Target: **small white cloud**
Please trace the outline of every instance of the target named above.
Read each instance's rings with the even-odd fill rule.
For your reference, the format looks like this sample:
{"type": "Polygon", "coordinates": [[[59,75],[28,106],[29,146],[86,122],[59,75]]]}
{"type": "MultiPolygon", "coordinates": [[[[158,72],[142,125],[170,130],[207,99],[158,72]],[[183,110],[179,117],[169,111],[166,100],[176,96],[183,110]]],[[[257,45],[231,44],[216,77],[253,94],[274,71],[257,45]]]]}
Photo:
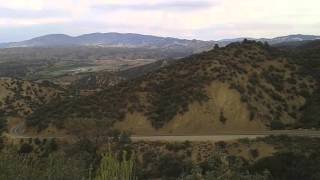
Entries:
{"type": "Polygon", "coordinates": [[[32,19],[28,18],[26,19],[22,18],[18,19],[14,18],[0,18],[0,24],[1,26],[12,27],[20,27],[38,25],[58,24],[65,23],[72,21],[70,19],[60,18],[34,18],[32,19]]]}

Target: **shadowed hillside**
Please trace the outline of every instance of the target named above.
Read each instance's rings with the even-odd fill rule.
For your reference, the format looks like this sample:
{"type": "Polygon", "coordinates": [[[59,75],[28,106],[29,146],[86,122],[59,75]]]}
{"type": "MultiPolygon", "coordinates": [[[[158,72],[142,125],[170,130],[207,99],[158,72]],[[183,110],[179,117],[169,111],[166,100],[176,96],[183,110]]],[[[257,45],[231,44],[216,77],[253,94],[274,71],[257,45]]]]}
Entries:
{"type": "Polygon", "coordinates": [[[154,128],[166,133],[208,133],[223,130],[259,130],[268,128],[277,129],[292,127],[300,118],[302,113],[299,109],[305,104],[306,98],[313,93],[316,88],[316,82],[313,77],[300,73],[301,67],[290,62],[276,50],[271,48],[267,45],[246,40],[242,43],[234,43],[223,48],[219,48],[182,59],[173,64],[130,81],[123,82],[111,88],[87,97],[79,97],[41,108],[28,118],[28,125],[33,126],[52,123],[61,126],[67,121],[80,118],[89,119],[102,119],[115,124],[119,129],[131,130],[136,133],[144,133],[153,132],[154,128]]]}
{"type": "Polygon", "coordinates": [[[320,128],[320,118],[319,120],[320,113],[319,111],[320,107],[320,40],[306,42],[297,46],[282,46],[281,49],[285,51],[292,62],[301,66],[301,73],[305,75],[309,75],[314,77],[318,82],[317,90],[311,95],[307,98],[307,102],[302,109],[303,113],[303,117],[301,118],[299,126],[303,127],[314,128],[320,128]]]}

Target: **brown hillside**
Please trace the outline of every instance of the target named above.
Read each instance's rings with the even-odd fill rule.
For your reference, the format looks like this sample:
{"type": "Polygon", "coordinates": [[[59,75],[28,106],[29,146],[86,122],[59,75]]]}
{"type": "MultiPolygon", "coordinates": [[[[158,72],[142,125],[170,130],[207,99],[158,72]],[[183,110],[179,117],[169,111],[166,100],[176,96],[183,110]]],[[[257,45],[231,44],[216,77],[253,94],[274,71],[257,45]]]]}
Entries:
{"type": "Polygon", "coordinates": [[[273,49],[260,43],[246,41],[242,43],[235,43],[223,48],[213,50],[183,59],[174,64],[143,76],[138,79],[121,83],[109,89],[88,97],[80,97],[71,101],[59,103],[43,110],[39,110],[28,119],[29,125],[36,125],[40,120],[55,124],[57,119],[71,120],[75,118],[96,119],[103,119],[112,123],[122,121],[114,126],[124,129],[131,129],[135,133],[153,133],[157,128],[159,132],[180,133],[208,133],[216,131],[235,130],[258,130],[268,128],[284,128],[289,127],[295,123],[301,115],[300,109],[305,103],[305,98],[313,92],[316,83],[313,78],[299,73],[299,66],[290,64],[287,59],[275,54],[273,49]],[[50,113],[54,110],[60,113],[50,113]]]}
{"type": "Polygon", "coordinates": [[[55,88],[56,87],[51,87],[45,84],[40,84],[27,81],[10,78],[0,78],[0,108],[1,114],[7,115],[20,116],[25,116],[30,114],[37,108],[41,105],[47,104],[49,102],[53,99],[58,98],[62,93],[62,91],[55,88]]]}

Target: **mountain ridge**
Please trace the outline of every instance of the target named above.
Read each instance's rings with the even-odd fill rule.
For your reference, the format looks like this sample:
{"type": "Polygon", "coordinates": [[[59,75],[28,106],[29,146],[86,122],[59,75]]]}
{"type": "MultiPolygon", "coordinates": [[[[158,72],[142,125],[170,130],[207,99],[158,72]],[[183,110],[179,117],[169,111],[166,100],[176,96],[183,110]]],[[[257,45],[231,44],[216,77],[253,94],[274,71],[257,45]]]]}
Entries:
{"type": "Polygon", "coordinates": [[[29,40],[18,42],[0,43],[0,48],[25,47],[44,47],[67,46],[90,46],[113,47],[138,47],[161,48],[184,47],[204,47],[209,46],[210,49],[213,45],[211,42],[198,40],[193,40],[181,39],[169,37],[162,37],[150,35],[146,35],[131,33],[118,33],[113,32],[109,33],[99,33],[85,34],[78,36],[71,36],[63,34],[51,34],[33,38],[29,40]]]}
{"type": "Polygon", "coordinates": [[[71,36],[64,34],[50,34],[33,38],[28,40],[18,42],[14,42],[0,43],[0,48],[25,47],[44,47],[67,46],[91,46],[114,47],[138,47],[161,48],[166,48],[189,47],[197,49],[203,49],[208,50],[216,44],[220,46],[225,46],[233,42],[239,42],[245,39],[259,41],[263,42],[267,42],[272,45],[275,44],[287,42],[291,42],[308,41],[313,40],[320,39],[320,36],[314,35],[293,34],[291,35],[275,37],[276,38],[258,38],[244,37],[229,39],[225,39],[214,41],[215,40],[208,41],[192,39],[193,40],[175,38],[173,37],[164,37],[152,35],[146,35],[134,33],[124,33],[110,32],[108,33],[95,33],[85,34],[77,36],[71,36]]]}

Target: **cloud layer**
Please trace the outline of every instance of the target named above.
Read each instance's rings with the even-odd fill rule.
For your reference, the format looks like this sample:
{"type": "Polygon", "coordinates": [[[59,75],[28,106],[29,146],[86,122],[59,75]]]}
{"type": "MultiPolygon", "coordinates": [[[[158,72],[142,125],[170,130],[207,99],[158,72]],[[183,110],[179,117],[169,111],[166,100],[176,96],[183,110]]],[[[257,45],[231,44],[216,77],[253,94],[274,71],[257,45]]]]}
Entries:
{"type": "Polygon", "coordinates": [[[99,0],[9,0],[0,0],[0,42],[9,41],[16,41],[30,38],[35,36],[52,33],[65,33],[73,35],[95,32],[107,32],[111,31],[124,32],[131,32],[164,36],[172,36],[184,38],[209,40],[244,36],[259,37],[270,37],[282,35],[299,33],[310,34],[320,34],[320,12],[318,8],[320,4],[319,0],[214,0],[99,0]]]}

